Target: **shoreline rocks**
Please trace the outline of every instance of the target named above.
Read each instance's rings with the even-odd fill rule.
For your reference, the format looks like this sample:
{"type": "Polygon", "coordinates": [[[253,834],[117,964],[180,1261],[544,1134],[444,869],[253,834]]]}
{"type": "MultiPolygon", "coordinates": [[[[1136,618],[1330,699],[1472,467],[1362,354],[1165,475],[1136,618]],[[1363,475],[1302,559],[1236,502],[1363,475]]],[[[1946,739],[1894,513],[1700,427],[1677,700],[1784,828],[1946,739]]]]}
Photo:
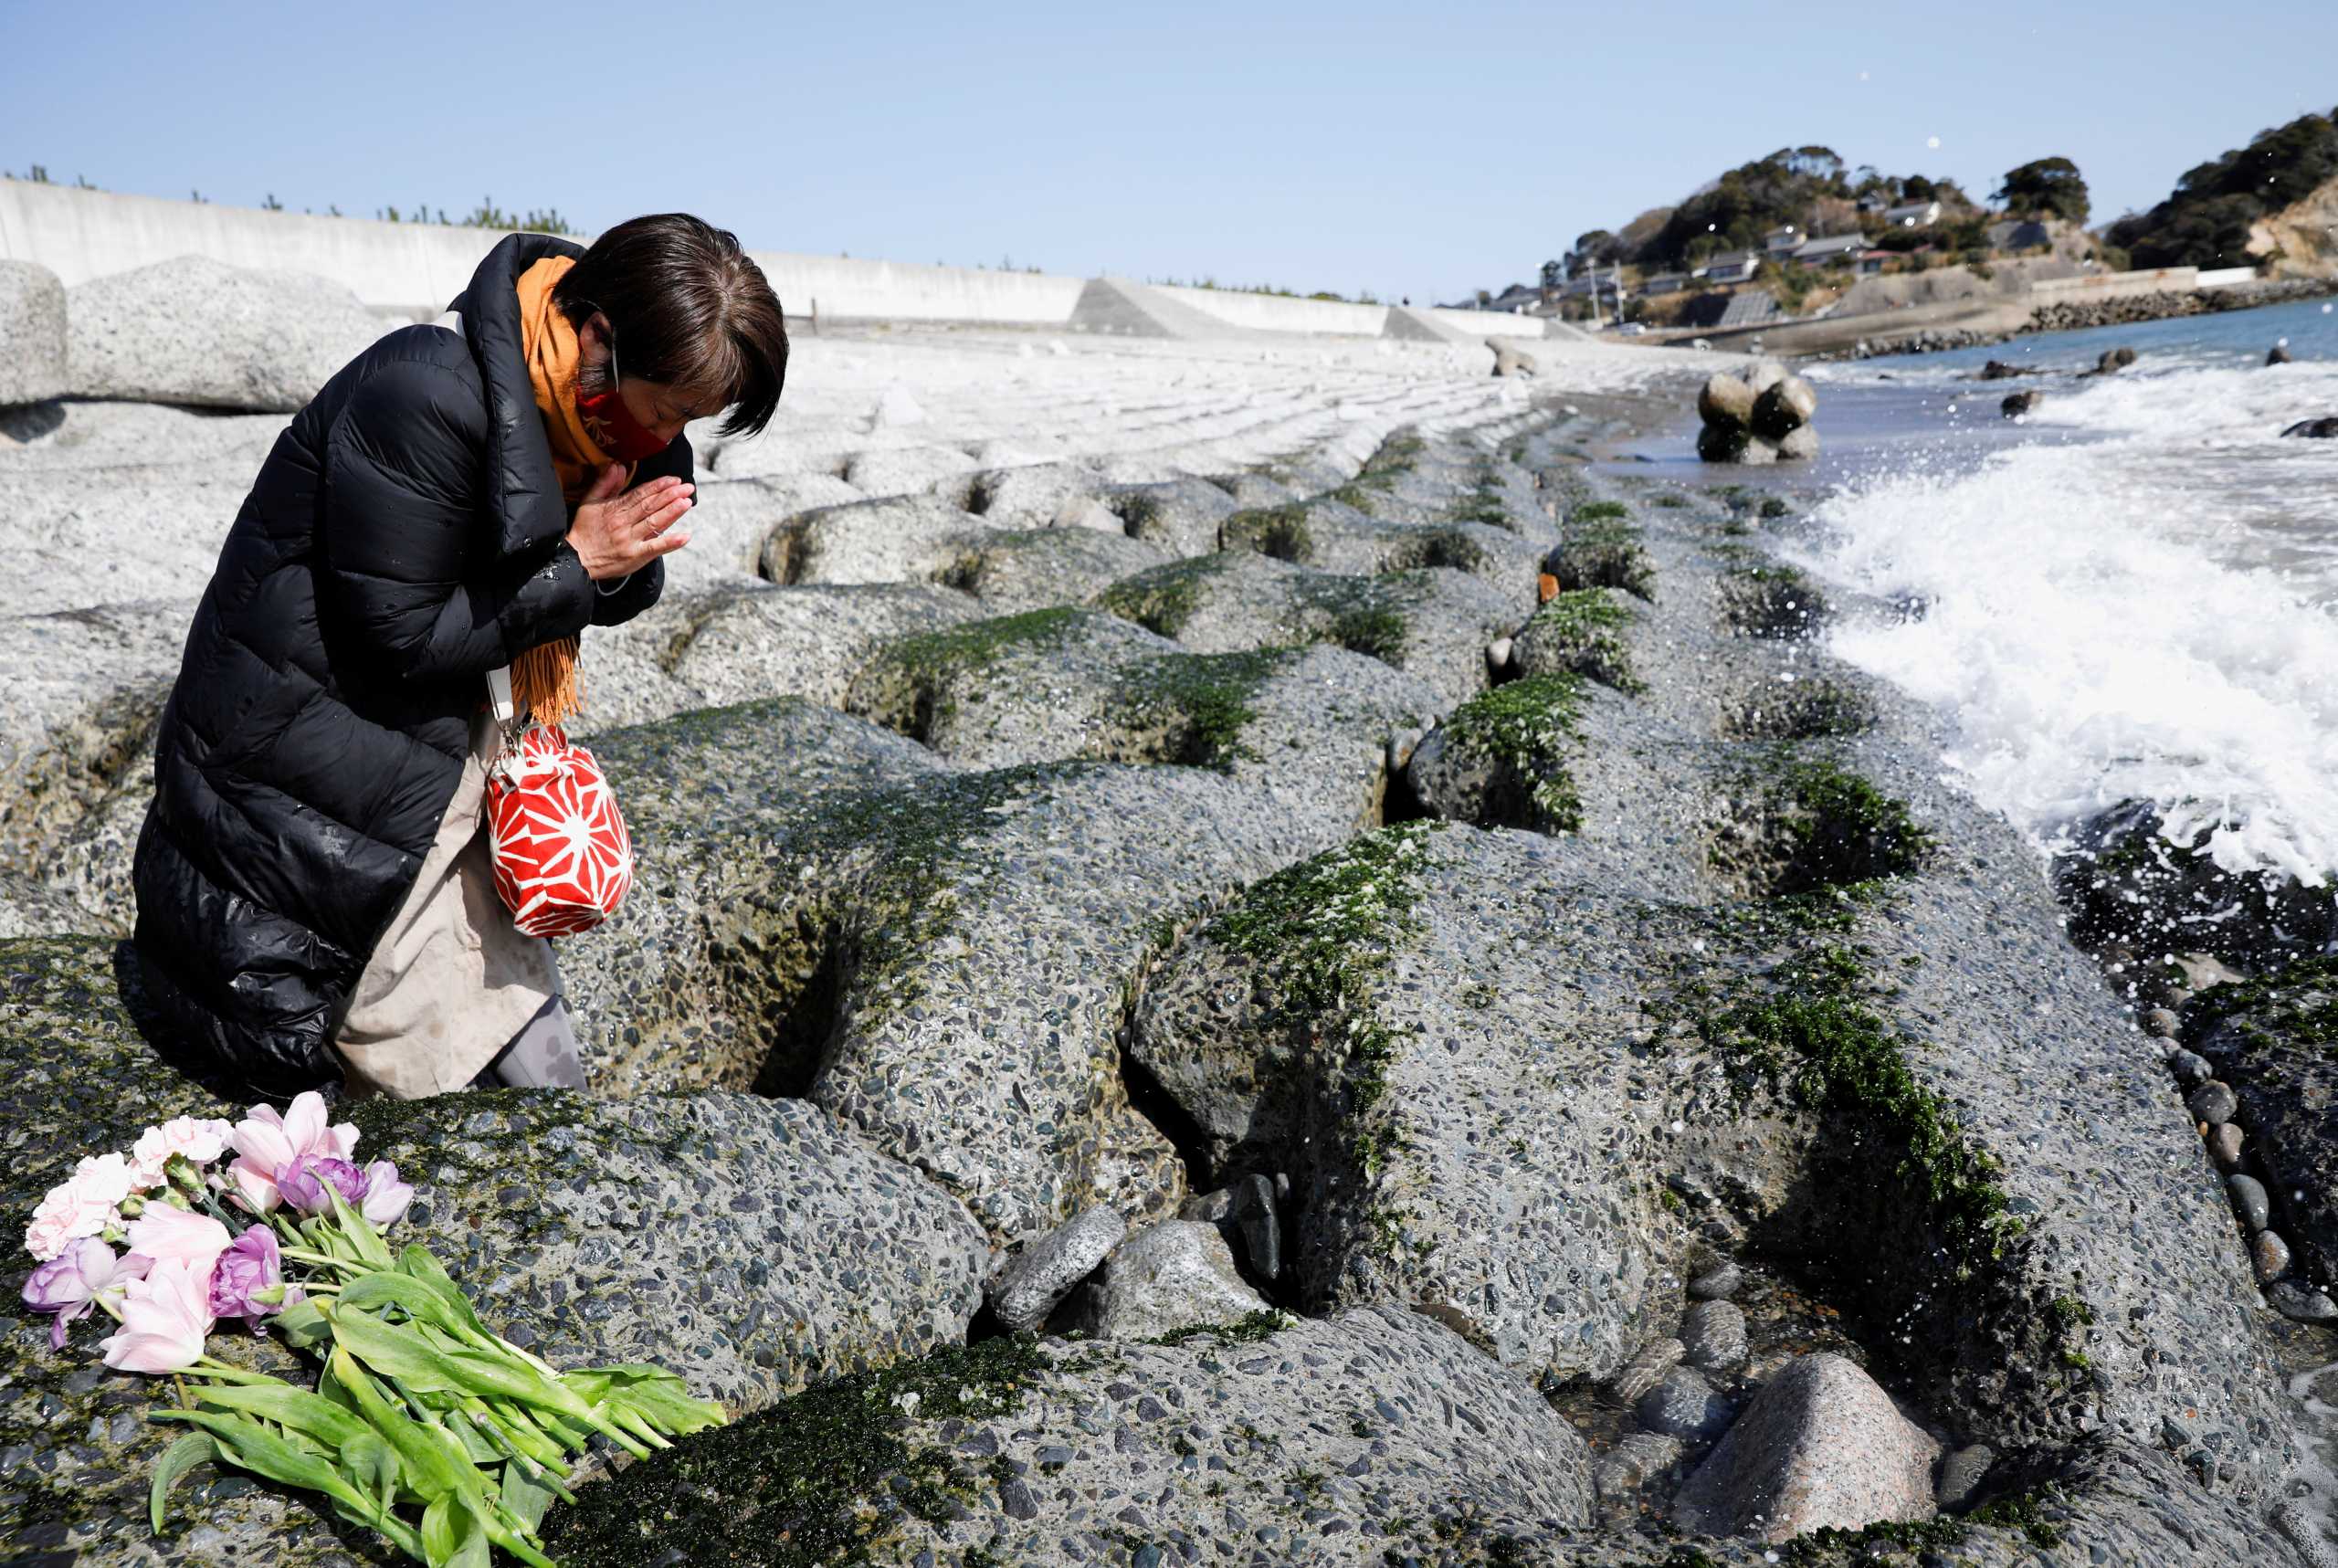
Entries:
{"type": "Polygon", "coordinates": [[[1721,372],[1707,379],[1698,396],[1698,410],[1702,425],[1697,441],[1698,456],[1706,462],[1758,465],[1781,460],[1803,460],[1817,456],[1817,439],[1810,422],[1817,410],[1817,394],[1809,383],[1774,362],[1762,362],[1746,378],[1721,372]]]}

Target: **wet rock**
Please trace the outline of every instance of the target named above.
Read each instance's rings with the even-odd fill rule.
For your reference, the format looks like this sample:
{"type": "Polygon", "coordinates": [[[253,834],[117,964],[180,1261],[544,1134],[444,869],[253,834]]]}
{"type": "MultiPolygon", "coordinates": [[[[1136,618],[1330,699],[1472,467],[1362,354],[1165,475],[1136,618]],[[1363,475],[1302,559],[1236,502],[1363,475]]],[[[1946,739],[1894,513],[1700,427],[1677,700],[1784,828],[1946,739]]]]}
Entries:
{"type": "Polygon", "coordinates": [[[2262,1282],[2269,1282],[2287,1273],[2291,1266],[2291,1248],[2280,1235],[2269,1229],[2258,1233],[2251,1245],[2251,1258],[2258,1279],[2262,1282]]]}
{"type": "Polygon", "coordinates": [[[1735,1295],[1743,1284],[1743,1272],[1734,1261],[1724,1260],[1691,1279],[1688,1287],[1689,1295],[1698,1301],[1728,1300],[1735,1295]]]}
{"type": "Polygon", "coordinates": [[[2338,1320],[2338,1305],[2327,1293],[2288,1280],[2277,1280],[2268,1285],[2264,1292],[2267,1302],[2284,1316],[2299,1321],[2327,1322],[2338,1320]]]}
{"type": "Polygon", "coordinates": [[[1631,657],[1629,630],[1637,616],[1630,595],[1620,589],[1599,587],[1558,593],[1554,592],[1519,631],[1511,648],[1511,661],[1521,677],[1553,674],[1576,674],[1628,694],[1643,690],[1631,657]]]}
{"type": "Polygon", "coordinates": [[[1592,1509],[1589,1458],[1580,1438],[1532,1390],[1420,1313],[1385,1305],[1351,1310],[1328,1320],[1290,1320],[1262,1337],[1196,1334],[1177,1344],[994,1341],[858,1379],[799,1421],[786,1406],[629,1467],[546,1521],[551,1553],[566,1561],[637,1561],[642,1519],[657,1520],[659,1539],[688,1562],[760,1561],[774,1539],[883,1541],[897,1561],[956,1561],[976,1545],[998,1562],[1051,1567],[1100,1560],[1110,1547],[1082,1543],[1100,1524],[1163,1548],[1162,1563],[1228,1553],[1248,1561],[1366,1564],[1388,1552],[1427,1559],[1447,1549],[1456,1531],[1524,1540],[1588,1525],[1592,1509]],[[821,1447],[820,1409],[900,1409],[898,1392],[922,1391],[881,1441],[847,1453],[853,1467],[809,1495],[799,1480],[821,1447]],[[961,1501],[948,1511],[920,1505],[937,1481],[961,1501]],[[704,1484],[709,1473],[738,1478],[721,1489],[704,1484]],[[1291,1476],[1312,1477],[1295,1506],[1291,1476]]]}
{"type": "Polygon", "coordinates": [[[2206,1145],[2211,1157],[2220,1168],[2230,1170],[2240,1163],[2245,1140],[2242,1130],[2237,1123],[2222,1122],[2212,1127],[2207,1136],[2206,1145]]]}
{"type": "Polygon", "coordinates": [[[1799,376],[1787,375],[1761,393],[1756,400],[1750,423],[1756,435],[1772,441],[1784,442],[1793,432],[1807,426],[1817,411],[1817,396],[1810,384],[1799,376]]]}
{"type": "Polygon", "coordinates": [[[2169,1057],[2168,1065],[2180,1083],[2188,1089],[2196,1089],[2206,1084],[2217,1070],[2206,1059],[2189,1050],[2179,1050],[2169,1057]]]}
{"type": "Polygon", "coordinates": [[[1644,1345],[1609,1381],[1609,1392],[1623,1405],[1635,1405],[1680,1363],[1686,1352],[1685,1345],[1677,1338],[1666,1337],[1644,1345]]]}
{"type": "Polygon", "coordinates": [[[1690,1308],[1685,1317],[1681,1335],[1687,1362],[1708,1372],[1725,1371],[1743,1363],[1748,1352],[1746,1323],[1743,1312],[1732,1303],[1723,1300],[1701,1300],[1690,1308]]]}
{"type": "Polygon", "coordinates": [[[2094,374],[2104,375],[2112,374],[2136,363],[2137,353],[2132,347],[2121,346],[2104,352],[2099,358],[2094,374]]]}
{"type": "Polygon", "coordinates": [[[2211,952],[2192,952],[2176,954],[2175,962],[2184,977],[2183,984],[2195,994],[2220,985],[2247,983],[2248,976],[2231,967],[2211,952]]]}
{"type": "Polygon", "coordinates": [[[2230,1120],[2238,1109],[2238,1099],[2230,1087],[2223,1082],[2211,1079],[2195,1089],[2187,1099],[2187,1108],[2196,1120],[2206,1122],[2212,1126],[2230,1120]]]}
{"type": "Polygon", "coordinates": [[[1251,1173],[1235,1185],[1232,1218],[1250,1266],[1264,1279],[1271,1282],[1280,1279],[1284,1268],[1284,1249],[1274,1184],[1263,1174],[1251,1173]]]}
{"type": "Polygon", "coordinates": [[[2298,421],[2280,432],[2284,437],[2338,438],[2338,415],[2298,421]]]}
{"type": "Polygon", "coordinates": [[[0,408],[39,403],[61,397],[68,393],[66,292],[56,274],[29,260],[0,260],[0,408]]]}
{"type": "Polygon", "coordinates": [[[1195,1323],[1232,1323],[1268,1305],[1241,1278],[1227,1243],[1213,1224],[1176,1219],[1138,1230],[1109,1253],[1087,1295],[1079,1321],[1092,1334],[1104,1339],[1147,1339],[1195,1323]]]}
{"type": "Polygon", "coordinates": [[[1709,426],[1748,427],[1752,423],[1756,394],[1741,377],[1721,372],[1709,378],[1700,392],[1698,405],[1700,418],[1709,426]]]}
{"type": "MultiPolygon", "coordinates": [[[[2126,800],[2079,826],[2072,849],[2054,863],[2055,883],[2069,910],[2071,935],[2082,945],[2096,949],[2122,943],[2154,955],[2196,943],[2227,963],[2255,973],[2277,968],[2338,942],[2338,909],[2325,894],[2283,876],[2227,870],[2217,863],[2211,845],[2231,824],[2214,817],[2194,824],[2183,843],[2168,838],[2166,814],[2151,801],[2126,800]]],[[[2195,990],[2189,980],[2169,987],[2164,973],[2138,973],[2133,965],[2124,980],[2135,982],[2144,1001],[2183,1011],[2183,1001],[2173,993],[2195,990]]],[[[2221,966],[2202,978],[2219,978],[2236,972],[2221,966]]]]}
{"type": "MultiPolygon", "coordinates": [[[[67,292],[68,362],[74,395],[259,411],[296,411],[390,326],[340,283],[301,272],[249,270],[193,254],[85,281],[67,292]]],[[[406,328],[407,332],[436,333],[435,328],[406,328]]]]}
{"type": "Polygon", "coordinates": [[[1889,1397],[1850,1361],[1823,1353],[1791,1362],[1767,1383],[1674,1500],[1674,1518],[1687,1529],[1716,1535],[1749,1534],[1775,1542],[1817,1529],[1859,1530],[1871,1523],[1926,1520],[1937,1511],[1932,1477],[1940,1445],[1901,1415],[1889,1397]]]}
{"type": "Polygon", "coordinates": [[[2037,391],[2026,391],[2009,395],[2002,400],[1999,405],[2001,416],[2006,418],[2020,418],[2035,411],[2044,400],[2044,394],[2037,391]]]}
{"type": "Polygon", "coordinates": [[[1612,1505],[1629,1500],[1650,1483],[1665,1479],[1685,1448],[1680,1438],[1644,1432],[1627,1435],[1599,1455],[1593,1466],[1593,1484],[1601,1502],[1612,1505]]]}
{"type": "Polygon", "coordinates": [[[2227,1186],[2237,1213],[2245,1226],[2253,1233],[2266,1229],[2270,1220],[2269,1196],[2263,1185],[2253,1177],[2239,1173],[2227,1177],[2227,1186]]]}
{"type": "Polygon", "coordinates": [[[1997,1456],[1988,1445],[1977,1444],[1952,1450],[1942,1460],[1934,1496],[1939,1510],[1943,1512],[1961,1512],[1974,1499],[1997,1456]]]}
{"type": "Polygon", "coordinates": [[[1639,1400],[1634,1409],[1645,1429],[1662,1436],[1701,1441],[1720,1436],[1730,1426],[1735,1411],[1729,1398],[1717,1392],[1701,1373],[1688,1366],[1677,1366],[1639,1400]]]}
{"type": "Polygon", "coordinates": [[[1079,1283],[1101,1264],[1127,1233],[1127,1221],[1114,1210],[1099,1205],[1085,1208],[1068,1221],[1029,1243],[989,1282],[987,1292],[994,1315],[1009,1331],[1034,1329],[1079,1283]]]}
{"type": "Polygon", "coordinates": [[[2145,1012],[2143,1021],[2147,1033],[2159,1038],[2173,1038],[2177,1032],[2179,1022],[2178,1016],[2172,1010],[2165,1007],[2154,1007],[2145,1012]]]}
{"type": "Polygon", "coordinates": [[[2292,355],[2285,342],[2278,342],[2268,352],[2264,363],[2268,367],[2292,363],[2292,355]]]}
{"type": "Polygon", "coordinates": [[[1815,425],[1806,424],[1792,430],[1776,441],[1777,458],[1784,461],[1808,461],[1818,456],[1820,442],[1815,425]]]}
{"type": "Polygon", "coordinates": [[[2317,1280],[2338,1277],[2338,1058],[2330,1051],[2328,1018],[2338,1015],[2338,967],[2326,959],[2310,959],[2252,981],[2204,991],[2186,1011],[2186,1028],[2200,1054],[2214,1066],[2217,1078],[2199,1092],[2227,1084],[2249,1131],[2254,1157],[2269,1188],[2284,1195],[2282,1236],[2302,1273],[2317,1280]]]}

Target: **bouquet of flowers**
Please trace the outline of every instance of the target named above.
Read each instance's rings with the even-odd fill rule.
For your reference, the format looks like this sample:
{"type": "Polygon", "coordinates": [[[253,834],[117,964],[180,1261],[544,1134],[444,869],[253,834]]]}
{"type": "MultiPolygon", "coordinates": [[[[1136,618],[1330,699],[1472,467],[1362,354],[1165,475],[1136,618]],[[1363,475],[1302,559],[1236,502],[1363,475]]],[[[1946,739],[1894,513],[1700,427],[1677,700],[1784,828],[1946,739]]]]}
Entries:
{"type": "Polygon", "coordinates": [[[329,1123],[321,1097],[308,1092],[283,1112],[256,1105],[240,1123],[182,1117],[145,1130],[129,1152],[89,1156],[37,1205],[25,1241],[37,1266],[22,1289],[26,1307],[53,1317],[52,1345],[62,1350],[75,1321],[102,1310],[119,1327],[98,1345],[109,1368],[174,1377],[179,1402],[150,1415],[192,1428],[163,1453],[151,1482],[150,1518],[160,1533],[171,1486],[203,1461],[234,1465],[281,1484],[318,1493],[341,1519],[370,1528],[429,1568],[488,1568],[490,1546],[549,1568],[536,1528],[553,1498],[570,1499],[571,1460],[597,1436],[637,1457],[725,1419],[720,1405],[692,1397],[675,1373],[638,1363],[561,1372],[491,1331],[432,1254],[416,1244],[394,1252],[382,1233],[403,1216],[414,1194],[390,1161],[356,1164],[357,1128],[329,1123]],[[323,1363],[313,1389],[233,1365],[206,1354],[208,1337],[224,1319],[275,1334],[323,1363]]]}

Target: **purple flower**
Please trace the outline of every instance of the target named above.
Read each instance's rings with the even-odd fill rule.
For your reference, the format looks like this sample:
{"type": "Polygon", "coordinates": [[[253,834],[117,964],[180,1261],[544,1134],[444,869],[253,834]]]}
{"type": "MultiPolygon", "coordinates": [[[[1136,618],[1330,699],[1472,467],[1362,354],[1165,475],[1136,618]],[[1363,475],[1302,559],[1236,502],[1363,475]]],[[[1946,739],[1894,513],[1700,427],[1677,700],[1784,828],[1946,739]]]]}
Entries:
{"type": "Polygon", "coordinates": [[[51,1340],[53,1349],[61,1349],[67,1341],[68,1324],[91,1312],[101,1291],[124,1286],[130,1279],[142,1276],[148,1260],[137,1256],[120,1260],[105,1242],[92,1237],[69,1241],[56,1258],[40,1265],[25,1282],[21,1299],[34,1312],[54,1314],[51,1340]]]}
{"type": "Polygon", "coordinates": [[[360,1207],[364,1217],[377,1226],[386,1226],[404,1215],[415,1194],[414,1186],[401,1182],[396,1165],[389,1161],[375,1161],[364,1170],[365,1187],[360,1207]]]}
{"type": "Polygon", "coordinates": [[[260,1317],[280,1310],[289,1302],[301,1298],[297,1287],[289,1292],[283,1286],[280,1251],[274,1233],[264,1223],[249,1226],[216,1261],[208,1282],[208,1309],[215,1318],[244,1318],[254,1331],[258,1331],[260,1317]]]}
{"type": "Polygon", "coordinates": [[[349,1162],[333,1157],[305,1154],[276,1171],[274,1180],[283,1197],[306,1215],[326,1213],[332,1207],[323,1190],[327,1181],[346,1203],[353,1205],[362,1202],[366,1191],[366,1176],[349,1162]]]}

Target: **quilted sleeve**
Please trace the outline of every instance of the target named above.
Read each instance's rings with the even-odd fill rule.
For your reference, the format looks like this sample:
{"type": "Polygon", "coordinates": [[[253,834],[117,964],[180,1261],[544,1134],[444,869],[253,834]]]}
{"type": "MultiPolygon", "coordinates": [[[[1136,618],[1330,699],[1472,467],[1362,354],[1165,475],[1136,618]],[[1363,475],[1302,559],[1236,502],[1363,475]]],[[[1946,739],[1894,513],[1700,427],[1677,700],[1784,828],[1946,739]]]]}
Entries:
{"type": "Polygon", "coordinates": [[[581,630],[595,609],[594,588],[574,552],[563,542],[519,569],[491,567],[493,530],[480,490],[488,416],[475,388],[450,368],[419,359],[383,364],[353,393],[327,437],[321,534],[326,601],[395,678],[437,678],[474,674],[511,663],[519,651],[581,630]]]}

